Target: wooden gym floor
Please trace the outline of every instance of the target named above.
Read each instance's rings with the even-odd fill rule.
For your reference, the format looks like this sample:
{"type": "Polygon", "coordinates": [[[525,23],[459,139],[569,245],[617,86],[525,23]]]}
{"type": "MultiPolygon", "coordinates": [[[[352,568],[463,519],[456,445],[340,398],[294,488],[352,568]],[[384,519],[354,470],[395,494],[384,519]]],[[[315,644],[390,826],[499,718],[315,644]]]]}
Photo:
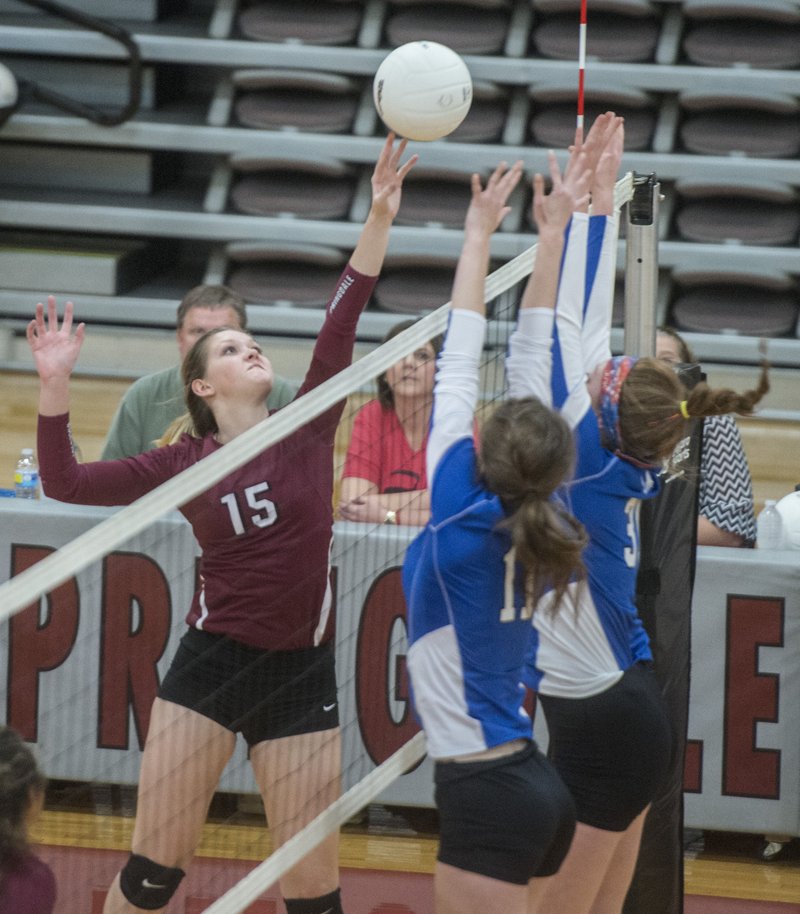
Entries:
{"type": "MultiPolygon", "coordinates": [[[[343,893],[346,897],[348,914],[433,914],[432,876],[437,844],[435,814],[432,810],[392,809],[370,806],[361,821],[350,823],[343,828],[340,856],[343,893]]],[[[704,840],[697,840],[686,850],[684,914],[800,914],[800,855],[791,844],[787,857],[766,864],[758,856],[762,840],[759,836],[707,833],[704,840]]],[[[127,858],[134,819],[124,815],[65,809],[46,808],[33,833],[42,856],[53,866],[60,887],[56,914],[100,914],[106,888],[127,858]]],[[[170,914],[198,914],[270,853],[271,843],[262,816],[230,810],[230,797],[227,811],[212,810],[195,862],[169,910],[170,914]]],[[[247,909],[248,914],[274,914],[282,910],[276,890],[269,890],[247,909]]]]}

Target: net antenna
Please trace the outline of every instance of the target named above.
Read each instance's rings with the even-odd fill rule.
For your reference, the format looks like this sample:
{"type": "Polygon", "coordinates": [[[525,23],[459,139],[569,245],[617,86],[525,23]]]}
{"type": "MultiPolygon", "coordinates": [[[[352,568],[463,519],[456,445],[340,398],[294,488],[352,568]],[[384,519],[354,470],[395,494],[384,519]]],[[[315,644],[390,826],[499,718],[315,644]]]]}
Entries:
{"type": "Polygon", "coordinates": [[[585,71],[586,51],[587,16],[587,0],[581,0],[580,9],[579,40],[579,57],[577,111],[577,116],[576,129],[582,133],[584,126],[585,71]]]}

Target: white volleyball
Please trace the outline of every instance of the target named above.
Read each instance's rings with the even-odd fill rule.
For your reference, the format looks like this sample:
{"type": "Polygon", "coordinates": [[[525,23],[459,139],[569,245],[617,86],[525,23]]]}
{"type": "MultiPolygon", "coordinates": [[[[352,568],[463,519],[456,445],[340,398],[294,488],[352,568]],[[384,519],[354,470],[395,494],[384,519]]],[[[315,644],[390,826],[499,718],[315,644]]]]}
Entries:
{"type": "Polygon", "coordinates": [[[0,63],[0,126],[4,123],[16,108],[19,98],[17,82],[11,70],[5,65],[0,63]]]}
{"type": "Polygon", "coordinates": [[[376,109],[386,126],[400,136],[413,140],[432,141],[451,134],[462,122],[469,111],[472,100],[472,79],[464,60],[449,47],[432,41],[422,40],[401,45],[387,55],[376,72],[373,84],[373,96],[376,109]]]}

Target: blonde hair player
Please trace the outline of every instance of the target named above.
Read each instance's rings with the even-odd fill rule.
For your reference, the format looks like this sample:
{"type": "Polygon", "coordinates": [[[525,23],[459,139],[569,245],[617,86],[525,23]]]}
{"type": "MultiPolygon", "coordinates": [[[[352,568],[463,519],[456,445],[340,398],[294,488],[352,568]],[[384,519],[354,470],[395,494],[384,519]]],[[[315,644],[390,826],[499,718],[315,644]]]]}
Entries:
{"type": "MultiPolygon", "coordinates": [[[[104,914],[164,910],[192,860],[213,794],[241,731],[249,746],[249,759],[264,802],[274,847],[279,847],[340,795],[341,752],[333,645],[327,622],[332,600],[328,561],[332,529],[333,452],[335,431],[343,406],[341,402],[230,474],[181,508],[201,545],[200,584],[187,617],[188,628],[153,705],[141,770],[131,857],[108,891],[104,914]]],[[[128,504],[265,419],[273,368],[249,335],[235,328],[216,328],[200,338],[184,359],[184,382],[196,435],[185,435],[175,444],[116,461],[77,464],[72,454],[68,424],[69,380],[84,337],[84,325],[72,329],[73,305],[67,302],[61,327],[52,295],[46,311],[40,303],[27,333],[41,381],[38,447],[44,491],[66,502],[112,505],[128,504]]],[[[383,262],[391,226],[400,206],[403,181],[417,157],[400,164],[407,144],[388,135],[372,174],[372,202],[363,230],[329,305],[299,397],[351,363],[357,321],[371,294],[383,262]]],[[[333,833],[280,880],[288,914],[339,914],[338,833],[333,833]]]]}

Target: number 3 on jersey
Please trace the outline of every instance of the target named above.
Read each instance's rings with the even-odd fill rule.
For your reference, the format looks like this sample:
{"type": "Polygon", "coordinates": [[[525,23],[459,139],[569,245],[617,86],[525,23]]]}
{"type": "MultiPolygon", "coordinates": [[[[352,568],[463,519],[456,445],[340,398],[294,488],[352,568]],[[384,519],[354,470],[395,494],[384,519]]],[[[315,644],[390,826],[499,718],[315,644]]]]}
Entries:
{"type": "Polygon", "coordinates": [[[628,500],[625,508],[625,512],[627,520],[626,531],[630,541],[630,546],[624,547],[624,559],[627,566],[631,568],[637,567],[639,556],[639,521],[641,500],[634,498],[628,500]]]}
{"type": "MultiPolygon", "coordinates": [[[[275,523],[278,518],[277,508],[272,500],[258,497],[264,492],[269,491],[269,485],[266,481],[245,488],[244,493],[246,504],[255,513],[249,514],[248,519],[256,526],[262,528],[268,527],[275,523]]],[[[245,520],[242,515],[235,493],[230,493],[219,499],[227,507],[235,534],[242,535],[246,533],[245,520]]]]}

